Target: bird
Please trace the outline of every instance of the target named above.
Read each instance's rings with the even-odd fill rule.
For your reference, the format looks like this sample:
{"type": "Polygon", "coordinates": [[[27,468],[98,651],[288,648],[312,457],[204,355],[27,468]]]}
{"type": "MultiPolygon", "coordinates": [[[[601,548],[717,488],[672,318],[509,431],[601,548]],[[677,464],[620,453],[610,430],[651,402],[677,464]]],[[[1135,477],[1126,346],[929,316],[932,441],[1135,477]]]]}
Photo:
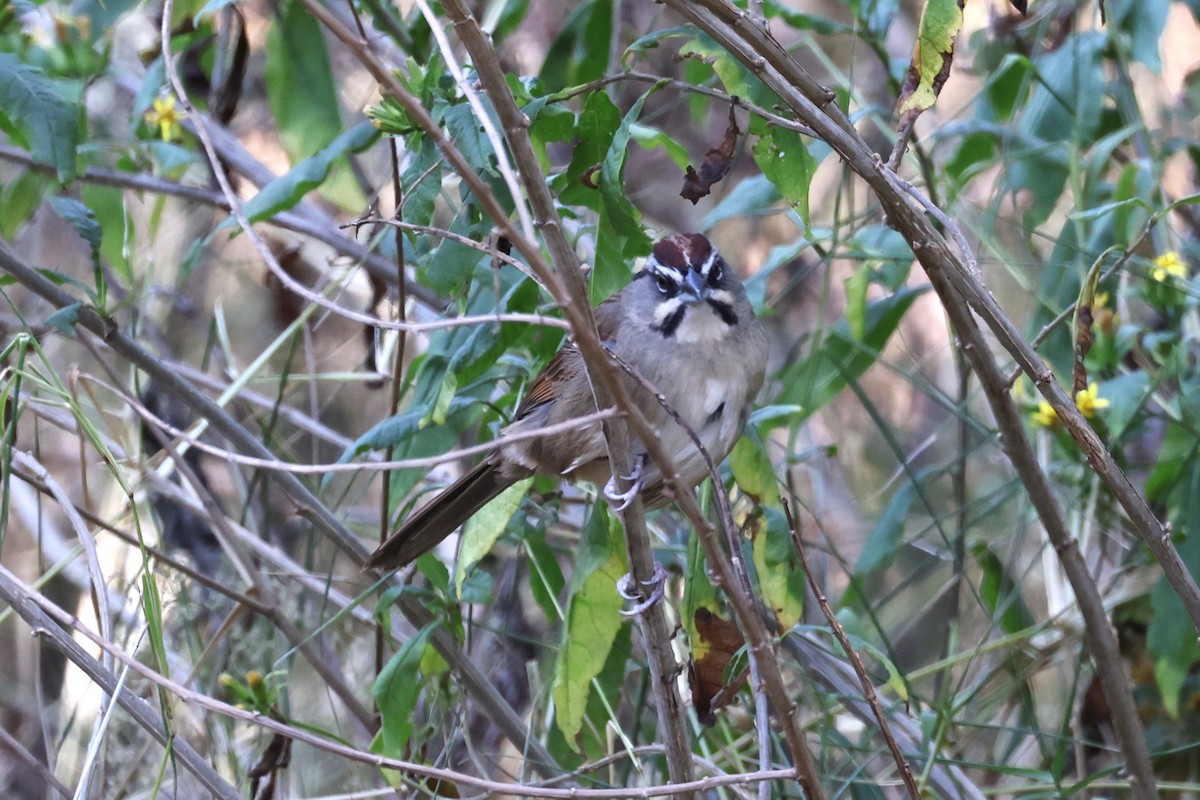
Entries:
{"type": "MultiPolygon", "coordinates": [[[[742,283],[712,243],[700,233],[677,233],[660,238],[629,283],[594,310],[601,343],[661,393],[683,422],[696,434],[715,464],[724,459],[741,435],[765,376],[769,344],[766,331],[755,315],[742,283]]],[[[503,442],[482,461],[409,517],[364,563],[367,570],[397,570],[432,549],[495,497],[518,481],[533,475],[552,475],[571,482],[582,480],[607,485],[606,495],[621,508],[639,491],[647,508],[666,506],[669,498],[660,469],[648,457],[640,440],[633,439],[636,468],[633,489],[623,494],[615,493],[601,422],[591,421],[558,435],[503,442]]],[[[503,433],[524,433],[593,414],[598,411],[580,352],[569,340],[539,373],[503,433]]],[[[688,434],[640,381],[622,374],[632,399],[657,433],[664,452],[671,457],[682,484],[693,488],[708,475],[707,463],[688,434]]]]}

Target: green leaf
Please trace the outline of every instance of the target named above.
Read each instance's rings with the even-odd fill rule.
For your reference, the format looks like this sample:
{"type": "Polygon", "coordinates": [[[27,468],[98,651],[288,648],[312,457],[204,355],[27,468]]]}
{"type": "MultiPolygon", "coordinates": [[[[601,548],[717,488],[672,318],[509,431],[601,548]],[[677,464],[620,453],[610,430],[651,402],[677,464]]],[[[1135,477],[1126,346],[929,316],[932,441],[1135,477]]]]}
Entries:
{"type": "Polygon", "coordinates": [[[995,553],[987,545],[981,544],[972,550],[981,571],[979,594],[988,612],[999,624],[1000,629],[1006,634],[1015,634],[1031,629],[1036,623],[1036,619],[1021,595],[1020,584],[1011,574],[995,553]]]}
{"type": "Polygon", "coordinates": [[[332,142],[342,129],[338,99],[322,29],[317,19],[306,11],[300,2],[289,0],[278,9],[266,41],[265,77],[268,101],[278,124],[280,140],[293,165],[332,142]]]}
{"type": "Polygon", "coordinates": [[[440,622],[432,622],[424,627],[395,653],[380,673],[373,686],[373,694],[380,716],[380,729],[372,746],[372,751],[393,758],[405,758],[405,749],[414,728],[413,713],[421,692],[420,666],[432,634],[440,622]]]}
{"type": "Polygon", "coordinates": [[[134,276],[131,261],[135,255],[129,244],[137,239],[132,216],[127,213],[125,192],[116,187],[105,186],[95,183],[83,183],[80,188],[81,200],[94,212],[96,223],[109,234],[101,239],[99,255],[118,272],[127,287],[133,286],[134,276]]]}
{"type": "Polygon", "coordinates": [[[758,442],[751,437],[744,435],[738,440],[729,456],[729,465],[735,481],[741,490],[756,499],[760,505],[775,505],[779,500],[777,478],[769,458],[758,442]]]}
{"type": "Polygon", "coordinates": [[[67,100],[59,89],[57,82],[49,78],[41,69],[24,63],[12,53],[0,53],[0,118],[8,121],[10,129],[15,127],[30,148],[34,161],[54,166],[59,183],[67,184],[76,176],[76,151],[79,141],[80,106],[67,100]]]}
{"type": "Polygon", "coordinates": [[[100,263],[100,249],[102,241],[103,231],[93,211],[80,201],[69,197],[56,196],[48,199],[56,214],[69,224],[89,246],[91,259],[94,266],[98,267],[100,263]]]}
{"type": "Polygon", "coordinates": [[[656,85],[637,100],[623,119],[613,136],[600,170],[601,205],[597,232],[596,259],[589,288],[591,301],[596,304],[605,299],[628,283],[631,276],[630,263],[635,257],[649,253],[651,242],[640,225],[640,214],[624,193],[624,165],[633,126],[639,116],[647,98],[658,89],[656,85]]]}
{"type": "Polygon", "coordinates": [[[22,225],[29,220],[33,213],[40,205],[50,179],[44,175],[31,169],[24,171],[6,186],[0,188],[0,237],[11,240],[22,225]]]}
{"type": "Polygon", "coordinates": [[[100,258],[103,230],[92,210],[76,199],[67,197],[51,197],[48,202],[57,214],[73,228],[76,232],[89,246],[95,286],[97,306],[102,309],[106,308],[107,292],[107,284],[100,258]]]}
{"type": "Polygon", "coordinates": [[[854,28],[828,18],[796,11],[774,0],[767,0],[762,4],[767,19],[778,17],[785,21],[788,25],[798,30],[811,31],[823,35],[854,34],[854,28]]]}
{"type": "Polygon", "coordinates": [[[500,174],[494,163],[495,156],[492,144],[486,135],[472,108],[466,102],[446,108],[442,119],[448,135],[468,161],[479,172],[494,175],[500,174]]]}
{"type": "Polygon", "coordinates": [[[855,575],[862,576],[889,565],[895,556],[897,548],[902,539],[909,510],[917,494],[913,481],[906,481],[894,494],[891,501],[877,522],[868,538],[855,568],[855,575]]]}
{"type": "Polygon", "coordinates": [[[661,129],[638,124],[633,124],[630,129],[632,139],[644,148],[649,149],[661,147],[675,164],[682,171],[686,169],[690,162],[690,155],[687,149],[679,142],[661,129]]]}
{"type": "Polygon", "coordinates": [[[612,0],[587,0],[573,12],[547,52],[538,80],[548,94],[567,88],[602,78],[607,70],[614,28],[612,0]]]}
{"type": "Polygon", "coordinates": [[[694,38],[697,34],[697,29],[692,24],[685,24],[675,27],[654,31],[638,38],[628,46],[622,55],[621,62],[622,66],[627,67],[630,56],[643,51],[658,48],[662,42],[677,38],[694,38]]]}
{"type": "Polygon", "coordinates": [[[628,572],[619,523],[610,519],[603,505],[598,503],[583,531],[580,553],[574,575],[561,647],[556,665],[553,689],[557,726],[573,748],[585,716],[591,681],[603,670],[614,641],[624,623],[620,612],[623,602],[615,587],[618,579],[628,572]]]}
{"type": "Polygon", "coordinates": [[[80,313],[83,307],[83,303],[77,302],[61,308],[52,313],[45,319],[45,323],[52,326],[67,335],[72,335],[79,318],[80,313]]]}
{"type": "Polygon", "coordinates": [[[587,97],[579,117],[575,134],[577,138],[567,170],[554,182],[554,186],[563,204],[584,206],[595,211],[600,209],[600,195],[597,190],[585,184],[584,176],[600,165],[605,158],[621,120],[621,113],[604,92],[594,92],[587,97]]]}
{"type": "Polygon", "coordinates": [[[524,540],[529,556],[530,591],[548,621],[557,624],[563,615],[557,604],[565,585],[565,580],[558,562],[553,552],[546,542],[545,533],[542,525],[529,525],[524,540]]]}
{"type": "Polygon", "coordinates": [[[862,263],[845,281],[846,306],[845,317],[848,331],[854,339],[861,341],[866,334],[866,321],[867,293],[870,283],[871,271],[869,265],[862,263]]]}
{"type": "MultiPolygon", "coordinates": [[[[679,56],[683,58],[697,57],[701,61],[710,65],[730,95],[748,99],[758,105],[768,108],[775,107],[781,100],[763,82],[723,47],[707,35],[701,35],[679,48],[679,56]]],[[[750,123],[755,124],[753,116],[750,123]]]]}
{"type": "Polygon", "coordinates": [[[764,174],[773,183],[785,200],[795,208],[807,228],[809,221],[809,187],[817,165],[799,132],[771,125],[766,136],[760,137],[753,149],[755,160],[764,174]]]}
{"type": "MultiPolygon", "coordinates": [[[[1193,665],[1200,657],[1200,646],[1197,642],[1196,632],[1182,603],[1165,578],[1160,578],[1151,592],[1153,616],[1147,630],[1147,649],[1154,657],[1155,675],[1161,691],[1164,708],[1173,719],[1179,715],[1179,692],[1193,665]]],[[[1188,532],[1176,546],[1183,561],[1194,578],[1200,575],[1200,468],[1194,449],[1185,468],[1184,479],[1179,485],[1180,520],[1177,529],[1188,532]]]]}
{"type": "Polygon", "coordinates": [[[464,528],[455,569],[455,591],[461,596],[463,582],[470,568],[489,552],[517,511],[533,480],[529,478],[515,483],[489,502],[478,512],[468,520],[464,528]]]}
{"type": "Polygon", "coordinates": [[[364,150],[376,141],[379,132],[368,122],[362,122],[335,138],[331,144],[298,164],[286,173],[267,184],[244,205],[244,212],[252,222],[268,219],[279,212],[292,208],[303,199],[305,195],[323,183],[335,161],[346,154],[364,150]]]}
{"type": "Polygon", "coordinates": [[[1159,52],[1161,38],[1167,22],[1171,3],[1167,0],[1107,0],[1106,6],[1107,18],[1107,29],[1111,32],[1118,31],[1128,38],[1129,51],[1134,60],[1139,61],[1156,74],[1162,70],[1162,64],[1159,52]]]}
{"type": "Polygon", "coordinates": [[[701,221],[699,228],[703,230],[711,230],[719,223],[728,219],[746,216],[756,216],[776,203],[781,198],[781,193],[774,183],[765,175],[758,175],[741,180],[733,188],[701,221]]]}

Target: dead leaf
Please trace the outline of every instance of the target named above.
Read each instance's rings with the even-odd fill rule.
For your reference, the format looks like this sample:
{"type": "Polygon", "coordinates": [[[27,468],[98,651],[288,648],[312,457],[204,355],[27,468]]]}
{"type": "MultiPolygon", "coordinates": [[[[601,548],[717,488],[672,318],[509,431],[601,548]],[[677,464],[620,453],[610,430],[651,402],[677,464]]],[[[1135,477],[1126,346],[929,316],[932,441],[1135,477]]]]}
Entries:
{"type": "Polygon", "coordinates": [[[701,607],[696,610],[693,620],[699,641],[693,643],[693,657],[689,662],[689,683],[697,716],[700,722],[708,727],[716,723],[715,712],[729,703],[746,682],[749,669],[744,669],[726,685],[724,677],[725,671],[729,663],[744,645],[744,639],[736,624],[721,618],[706,608],[701,607]]]}
{"type": "Polygon", "coordinates": [[[682,197],[691,201],[694,205],[702,198],[710,194],[712,185],[724,178],[729,172],[732,166],[732,160],[740,130],[736,121],[733,104],[729,110],[729,123],[721,141],[708,149],[698,171],[690,165],[687,168],[683,187],[680,193],[682,197]]]}
{"type": "Polygon", "coordinates": [[[955,40],[962,25],[964,0],[927,0],[921,19],[918,36],[909,70],[898,100],[897,111],[902,129],[913,122],[922,112],[932,107],[950,73],[955,40]]]}

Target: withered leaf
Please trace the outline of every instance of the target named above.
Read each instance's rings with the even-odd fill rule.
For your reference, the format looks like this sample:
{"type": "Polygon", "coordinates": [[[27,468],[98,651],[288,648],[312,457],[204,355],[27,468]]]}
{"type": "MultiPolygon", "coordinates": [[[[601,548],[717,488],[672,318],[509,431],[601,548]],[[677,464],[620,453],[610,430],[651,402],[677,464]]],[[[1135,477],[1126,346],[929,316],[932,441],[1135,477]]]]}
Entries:
{"type": "Polygon", "coordinates": [[[729,110],[729,123],[721,141],[708,149],[698,171],[690,165],[687,168],[683,187],[680,193],[681,197],[690,200],[694,205],[702,198],[710,194],[711,187],[726,176],[732,167],[732,160],[740,130],[736,121],[733,104],[729,110]]]}
{"type": "Polygon", "coordinates": [[[926,0],[910,67],[898,100],[897,111],[902,129],[913,122],[921,113],[933,106],[950,72],[955,40],[962,25],[964,0],[926,0]]]}
{"type": "Polygon", "coordinates": [[[715,712],[729,703],[745,683],[748,677],[748,669],[744,669],[726,685],[724,675],[726,668],[735,655],[744,645],[744,638],[735,624],[721,618],[705,607],[696,609],[693,620],[699,641],[693,644],[693,657],[689,662],[689,683],[697,716],[700,722],[708,727],[716,723],[715,712]]]}

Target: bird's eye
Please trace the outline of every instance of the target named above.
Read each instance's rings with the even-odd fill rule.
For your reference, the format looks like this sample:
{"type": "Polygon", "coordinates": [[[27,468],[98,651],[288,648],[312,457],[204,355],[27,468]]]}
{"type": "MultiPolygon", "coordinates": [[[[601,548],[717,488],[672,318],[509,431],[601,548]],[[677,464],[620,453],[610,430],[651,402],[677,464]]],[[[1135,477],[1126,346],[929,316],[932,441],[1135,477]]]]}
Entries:
{"type": "Polygon", "coordinates": [[[669,278],[662,274],[656,274],[656,285],[659,291],[664,294],[669,294],[673,287],[673,283],[669,278]]]}
{"type": "Polygon", "coordinates": [[[723,269],[724,265],[722,260],[718,258],[711,267],[708,274],[708,282],[713,285],[715,285],[720,281],[723,276],[723,269]]]}

